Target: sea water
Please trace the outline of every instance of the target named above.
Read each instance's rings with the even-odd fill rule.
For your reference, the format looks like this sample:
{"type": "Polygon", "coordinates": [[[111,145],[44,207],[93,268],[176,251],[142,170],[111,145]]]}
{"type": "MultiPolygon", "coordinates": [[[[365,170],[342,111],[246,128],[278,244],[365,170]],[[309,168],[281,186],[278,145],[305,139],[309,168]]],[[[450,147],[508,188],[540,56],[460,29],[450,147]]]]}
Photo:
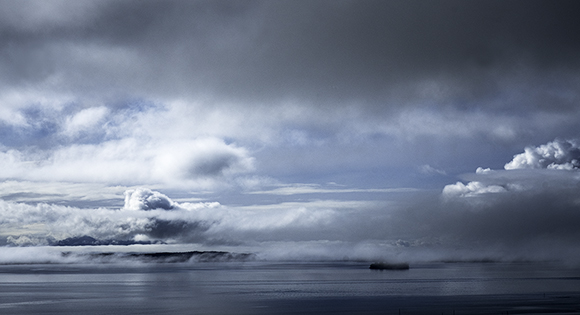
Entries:
{"type": "Polygon", "coordinates": [[[566,313],[580,314],[580,268],[552,263],[429,263],[411,265],[410,270],[369,270],[369,263],[359,262],[255,262],[114,264],[52,264],[0,265],[0,314],[336,314],[419,314],[423,313],[446,314],[566,313]]]}

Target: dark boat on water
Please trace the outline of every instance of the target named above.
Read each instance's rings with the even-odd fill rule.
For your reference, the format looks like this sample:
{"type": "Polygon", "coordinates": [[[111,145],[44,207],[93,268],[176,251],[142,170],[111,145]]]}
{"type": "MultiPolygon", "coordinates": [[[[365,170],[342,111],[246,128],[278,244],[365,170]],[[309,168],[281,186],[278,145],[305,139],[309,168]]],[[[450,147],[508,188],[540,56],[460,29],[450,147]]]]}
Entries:
{"type": "Polygon", "coordinates": [[[409,268],[409,264],[407,263],[388,263],[383,262],[379,263],[372,263],[369,268],[369,269],[380,270],[408,270],[409,268]]]}

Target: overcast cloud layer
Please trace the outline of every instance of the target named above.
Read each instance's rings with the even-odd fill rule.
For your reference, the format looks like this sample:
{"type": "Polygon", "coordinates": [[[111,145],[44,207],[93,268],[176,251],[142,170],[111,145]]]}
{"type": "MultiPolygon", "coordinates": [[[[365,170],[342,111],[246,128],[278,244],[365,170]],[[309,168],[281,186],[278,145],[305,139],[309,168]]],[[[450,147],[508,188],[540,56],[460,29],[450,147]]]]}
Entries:
{"type": "Polygon", "coordinates": [[[45,1],[0,1],[0,240],[5,245],[35,245],[86,235],[96,238],[221,246],[251,246],[274,253],[279,244],[316,255],[357,251],[363,257],[396,253],[487,253],[504,257],[533,256],[528,249],[538,247],[537,255],[567,257],[577,251],[579,200],[575,197],[580,186],[580,40],[579,2],[573,1],[45,1]]]}

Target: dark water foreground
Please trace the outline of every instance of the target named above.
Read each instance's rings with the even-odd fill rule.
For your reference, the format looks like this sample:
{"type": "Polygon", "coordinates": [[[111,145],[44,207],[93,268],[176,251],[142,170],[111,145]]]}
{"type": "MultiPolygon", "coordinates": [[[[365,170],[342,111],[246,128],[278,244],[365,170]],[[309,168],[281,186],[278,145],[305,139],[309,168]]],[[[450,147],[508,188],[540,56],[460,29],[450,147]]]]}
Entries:
{"type": "Polygon", "coordinates": [[[367,263],[279,263],[255,262],[207,262],[160,264],[66,264],[0,265],[0,314],[580,314],[580,269],[548,263],[439,263],[414,265],[408,270],[369,270],[367,263]]]}

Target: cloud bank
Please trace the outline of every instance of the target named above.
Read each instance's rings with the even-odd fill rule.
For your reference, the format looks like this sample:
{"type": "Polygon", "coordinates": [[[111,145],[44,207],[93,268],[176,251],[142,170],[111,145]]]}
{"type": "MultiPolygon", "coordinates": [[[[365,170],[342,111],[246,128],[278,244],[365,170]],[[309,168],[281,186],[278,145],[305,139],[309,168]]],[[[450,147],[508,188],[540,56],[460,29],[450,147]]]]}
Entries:
{"type": "Polygon", "coordinates": [[[465,177],[475,180],[445,186],[441,194],[412,190],[390,201],[317,200],[294,202],[283,202],[244,206],[225,206],[216,202],[208,203],[175,202],[162,193],[145,188],[130,189],[125,192],[125,205],[119,209],[84,209],[45,204],[31,205],[3,201],[0,205],[3,244],[15,246],[46,245],[76,237],[87,236],[97,240],[116,240],[117,244],[141,243],[146,242],[193,246],[197,248],[217,248],[254,253],[261,259],[385,259],[413,261],[490,259],[505,260],[545,260],[578,261],[577,240],[580,235],[576,227],[580,222],[580,201],[577,196],[580,178],[576,170],[546,169],[498,170],[483,170],[465,177]]]}

